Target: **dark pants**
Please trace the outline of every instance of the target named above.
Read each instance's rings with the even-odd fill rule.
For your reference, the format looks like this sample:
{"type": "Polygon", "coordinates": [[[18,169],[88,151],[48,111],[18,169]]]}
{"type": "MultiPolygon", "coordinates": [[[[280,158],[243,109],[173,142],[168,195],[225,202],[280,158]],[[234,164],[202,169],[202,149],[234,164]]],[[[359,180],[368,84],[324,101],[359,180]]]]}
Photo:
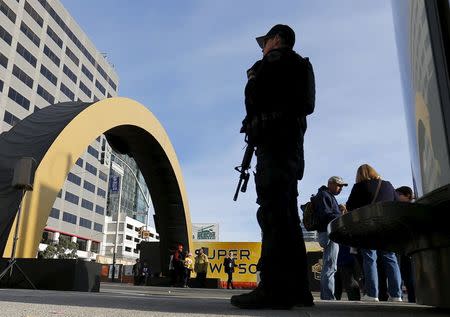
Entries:
{"type": "Polygon", "coordinates": [[[378,282],[378,297],[380,301],[387,301],[389,297],[388,290],[387,281],[387,277],[384,265],[381,256],[377,256],[377,262],[378,282]]]}
{"type": "Polygon", "coordinates": [[[205,288],[206,286],[206,272],[198,272],[197,275],[196,279],[198,282],[198,286],[202,288],[205,288]]]}
{"type": "Polygon", "coordinates": [[[233,276],[233,272],[232,271],[228,271],[230,272],[227,272],[228,277],[227,282],[227,289],[231,288],[230,287],[234,289],[232,277],[233,276]]]}
{"type": "Polygon", "coordinates": [[[413,303],[415,303],[416,299],[415,298],[415,289],[412,262],[411,263],[411,258],[405,255],[401,255],[400,258],[400,269],[402,278],[405,286],[407,290],[408,300],[408,302],[413,303]]]}
{"type": "Polygon", "coordinates": [[[300,162],[300,154],[296,146],[290,148],[278,146],[258,146],[256,151],[257,161],[255,180],[257,195],[257,202],[260,206],[257,212],[257,217],[262,233],[261,256],[258,263],[258,270],[260,271],[261,285],[267,293],[274,297],[283,297],[287,300],[297,302],[313,300],[309,288],[307,270],[306,251],[301,228],[297,204],[297,179],[303,168],[300,162]]]}
{"type": "Polygon", "coordinates": [[[184,276],[184,286],[187,287],[190,279],[191,271],[192,270],[190,270],[186,268],[185,267],[184,276]]]}
{"type": "Polygon", "coordinates": [[[335,296],[337,300],[341,300],[343,288],[345,289],[347,294],[348,300],[353,301],[360,301],[360,286],[358,282],[360,269],[357,266],[356,259],[353,264],[344,265],[340,265],[337,267],[337,271],[335,275],[335,296]]]}

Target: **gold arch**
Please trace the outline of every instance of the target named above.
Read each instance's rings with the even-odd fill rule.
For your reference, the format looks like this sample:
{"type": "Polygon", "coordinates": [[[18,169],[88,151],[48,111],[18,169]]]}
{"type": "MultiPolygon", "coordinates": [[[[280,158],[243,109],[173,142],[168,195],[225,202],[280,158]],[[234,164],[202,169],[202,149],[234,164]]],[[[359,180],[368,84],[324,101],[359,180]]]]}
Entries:
{"type": "MultiPolygon", "coordinates": [[[[27,192],[22,202],[22,213],[19,230],[19,239],[17,243],[16,258],[32,258],[36,257],[40,240],[52,207],[57,195],[64,183],[68,173],[79,157],[83,154],[90,143],[101,134],[111,131],[125,144],[144,140],[151,141],[153,148],[158,148],[160,164],[165,166],[156,172],[148,172],[153,168],[146,165],[156,164],[151,150],[135,158],[148,185],[149,178],[159,175],[173,192],[169,193],[161,193],[161,186],[149,187],[156,215],[160,222],[158,230],[160,235],[161,249],[167,249],[171,243],[180,242],[192,248],[192,238],[190,216],[186,192],[180,166],[174,149],[164,129],[157,119],[146,107],[131,99],[120,97],[115,97],[102,100],[92,104],[75,116],[58,135],[44,156],[36,170],[35,174],[33,191],[27,192]],[[136,134],[128,134],[131,129],[136,134]]],[[[14,230],[11,229],[3,257],[10,257],[14,230]]],[[[137,144],[138,148],[146,149],[151,146],[147,144],[137,144]]]]}

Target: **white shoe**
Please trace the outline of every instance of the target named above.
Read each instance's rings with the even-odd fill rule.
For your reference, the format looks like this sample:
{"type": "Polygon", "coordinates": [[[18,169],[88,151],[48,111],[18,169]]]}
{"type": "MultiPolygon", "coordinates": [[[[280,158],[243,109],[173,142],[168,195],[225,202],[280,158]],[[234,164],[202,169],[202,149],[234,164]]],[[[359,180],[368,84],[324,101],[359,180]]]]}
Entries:
{"type": "Polygon", "coordinates": [[[370,302],[379,302],[379,299],[376,297],[371,297],[367,295],[364,295],[361,300],[361,301],[370,302]]]}
{"type": "Polygon", "coordinates": [[[388,300],[390,302],[401,302],[403,301],[401,297],[389,297],[388,300]]]}

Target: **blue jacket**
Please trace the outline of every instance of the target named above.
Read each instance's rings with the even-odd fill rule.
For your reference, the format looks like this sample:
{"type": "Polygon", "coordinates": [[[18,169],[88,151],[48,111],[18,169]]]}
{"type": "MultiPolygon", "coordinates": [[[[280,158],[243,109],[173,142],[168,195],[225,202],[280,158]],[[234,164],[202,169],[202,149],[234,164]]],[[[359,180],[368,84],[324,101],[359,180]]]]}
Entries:
{"type": "Polygon", "coordinates": [[[330,193],[326,185],[319,188],[318,192],[313,200],[314,201],[313,205],[314,209],[318,216],[320,226],[319,224],[318,232],[326,232],[329,221],[330,222],[341,215],[337,201],[334,195],[330,193]]]}

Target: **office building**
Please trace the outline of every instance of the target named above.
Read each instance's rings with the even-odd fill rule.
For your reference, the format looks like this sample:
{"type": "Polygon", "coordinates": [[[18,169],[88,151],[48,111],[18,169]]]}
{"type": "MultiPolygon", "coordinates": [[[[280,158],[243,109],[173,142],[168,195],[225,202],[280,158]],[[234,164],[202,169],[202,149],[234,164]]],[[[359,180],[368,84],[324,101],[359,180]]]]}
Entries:
{"type": "MultiPolygon", "coordinates": [[[[7,131],[23,118],[51,104],[72,100],[87,102],[99,100],[117,95],[118,77],[114,69],[104,56],[94,45],[59,1],[31,0],[0,0],[0,119],[0,132],[7,131]]],[[[98,160],[102,145],[108,146],[104,136],[98,136],[80,157],[70,171],[66,181],[54,204],[44,233],[43,242],[58,241],[62,236],[78,243],[80,257],[94,260],[100,251],[104,236],[109,170],[109,165],[101,164],[98,160]]]]}

